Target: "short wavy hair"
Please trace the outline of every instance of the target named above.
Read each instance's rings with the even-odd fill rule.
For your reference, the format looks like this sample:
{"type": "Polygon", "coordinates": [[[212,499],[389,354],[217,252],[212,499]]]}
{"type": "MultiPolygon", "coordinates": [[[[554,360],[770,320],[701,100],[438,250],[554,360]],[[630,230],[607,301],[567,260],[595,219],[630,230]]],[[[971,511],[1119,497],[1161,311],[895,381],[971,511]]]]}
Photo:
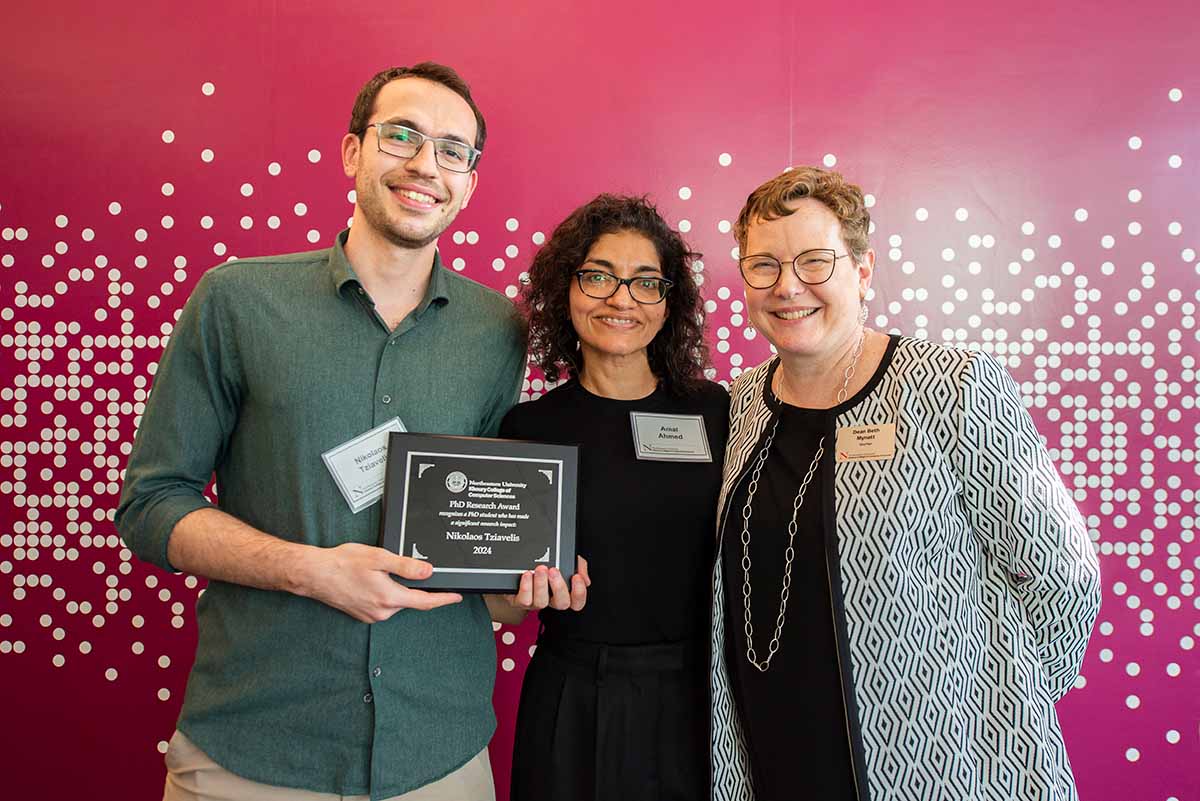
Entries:
{"type": "Polygon", "coordinates": [[[711,364],[704,340],[703,302],[692,272],[693,262],[702,255],[691,250],[678,232],[670,227],[647,198],[601,194],[569,215],[554,231],[533,259],[526,286],[518,303],[528,322],[531,359],[553,383],[564,377],[577,377],[581,368],[577,334],[570,316],[570,285],[592,246],[602,235],[627,231],[644,235],[655,247],[664,276],[675,283],[665,298],[668,313],[663,326],[648,347],[649,366],[665,390],[676,396],[690,393],[703,379],[703,370],[711,364]]]}
{"type": "Polygon", "coordinates": [[[870,247],[869,239],[870,215],[867,210],[861,188],[849,182],[838,172],[811,166],[797,166],[787,170],[756,188],[748,197],[734,226],[734,233],[740,250],[745,250],[748,230],[754,223],[775,220],[795,213],[787,204],[803,198],[810,197],[824,204],[839,220],[843,239],[855,261],[860,264],[870,247]]]}

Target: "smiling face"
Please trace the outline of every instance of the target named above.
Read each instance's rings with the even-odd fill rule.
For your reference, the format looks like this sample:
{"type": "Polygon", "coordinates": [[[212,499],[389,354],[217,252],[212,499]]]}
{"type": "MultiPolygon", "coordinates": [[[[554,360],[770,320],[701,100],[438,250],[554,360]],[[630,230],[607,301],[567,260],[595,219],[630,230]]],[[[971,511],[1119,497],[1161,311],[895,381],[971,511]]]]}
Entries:
{"type": "Polygon", "coordinates": [[[837,216],[819,200],[804,198],[787,204],[795,213],[774,220],[753,222],[747,230],[744,256],[763,254],[774,256],[784,265],[778,283],[766,290],[745,286],[747,310],[752,323],[776,348],[784,359],[795,358],[820,362],[836,358],[857,335],[861,302],[870,284],[875,252],[868,250],[859,264],[850,256],[839,258],[828,281],[818,285],[806,285],[797,278],[791,262],[802,251],[819,248],[833,249],[838,256],[848,253],[837,216]]]}
{"type": "MultiPolygon", "coordinates": [[[[641,304],[634,301],[627,286],[621,286],[614,295],[605,299],[592,298],[582,292],[577,280],[572,278],[569,299],[572,324],[579,338],[585,366],[590,360],[641,355],[645,359],[648,346],[662,328],[667,316],[667,300],[652,304],[641,304]]],[[[648,238],[631,230],[601,235],[591,246],[583,263],[576,269],[605,271],[620,278],[639,276],[664,277],[656,248],[648,238]]]]}
{"type": "MultiPolygon", "coordinates": [[[[356,231],[366,228],[400,248],[418,249],[433,243],[467,203],[477,183],[477,172],[457,173],[440,168],[435,160],[433,143],[426,143],[412,159],[404,159],[381,152],[378,146],[378,128],[368,127],[361,139],[350,133],[343,139],[342,152],[345,174],[355,180],[356,202],[353,223],[356,231]]],[[[471,144],[476,140],[476,122],[474,113],[464,99],[445,85],[419,78],[401,78],[386,84],[377,95],[370,123],[388,122],[404,125],[431,137],[456,139],[471,144]]]]}

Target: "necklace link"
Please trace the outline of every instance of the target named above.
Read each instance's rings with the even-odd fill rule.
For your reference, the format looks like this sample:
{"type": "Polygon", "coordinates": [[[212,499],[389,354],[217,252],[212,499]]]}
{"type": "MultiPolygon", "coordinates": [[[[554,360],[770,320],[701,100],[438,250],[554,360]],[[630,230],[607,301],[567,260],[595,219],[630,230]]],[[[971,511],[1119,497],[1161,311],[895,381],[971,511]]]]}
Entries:
{"type": "MultiPolygon", "coordinates": [[[[743,524],[741,538],[743,549],[741,564],[743,571],[744,631],[747,644],[746,657],[750,664],[760,672],[765,673],[779,648],[786,617],[786,607],[790,594],[792,565],[795,557],[794,540],[798,530],[797,519],[799,510],[803,505],[806,493],[824,454],[824,436],[819,440],[817,449],[794,499],[792,516],[787,528],[788,538],[784,554],[784,574],[781,587],[779,608],[773,635],[769,643],[766,658],[760,662],[754,645],[751,606],[752,587],[750,577],[752,564],[749,552],[750,542],[749,524],[752,514],[752,502],[757,490],[762,469],[767,459],[779,425],[779,417],[777,417],[756,459],[742,512],[743,524]]],[[[860,328],[858,339],[852,353],[851,362],[844,371],[843,383],[836,397],[836,407],[846,401],[848,387],[862,353],[866,332],[860,328]]]]}

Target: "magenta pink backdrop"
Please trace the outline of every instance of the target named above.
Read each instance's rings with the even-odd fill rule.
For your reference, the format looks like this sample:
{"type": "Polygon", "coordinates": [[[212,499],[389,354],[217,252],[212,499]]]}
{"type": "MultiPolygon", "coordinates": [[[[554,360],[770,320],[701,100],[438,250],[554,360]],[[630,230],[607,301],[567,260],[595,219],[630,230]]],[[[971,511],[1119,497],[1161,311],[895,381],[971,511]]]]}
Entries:
{"type": "MultiPolygon", "coordinates": [[[[209,2],[195,16],[165,3],[67,1],[0,10],[0,235],[0,667],[5,797],[74,798],[77,783],[97,798],[154,799],[195,642],[193,603],[201,583],[133,563],[111,524],[122,470],[165,334],[202,270],[226,258],[324,247],[352,213],[336,150],[357,88],[378,68],[433,58],[455,65],[472,82],[491,129],[477,198],[441,242],[448,264],[512,296],[538,242],[569,210],[601,191],[650,193],[706,256],[697,275],[707,298],[718,380],[727,380],[768,353],[746,324],[728,229],[749,189],[793,162],[835,165],[871,193],[879,263],[871,317],[875,326],[991,351],[1013,371],[1086,518],[1102,560],[1105,600],[1080,681],[1059,707],[1083,799],[1200,799],[1197,500],[1199,238],[1200,28],[1191,2],[944,3],[690,4],[678,10],[622,0],[595,7],[538,0],[516,4],[358,4],[209,2]]],[[[515,700],[534,632],[527,628],[499,631],[498,732],[492,747],[501,799],[505,799],[515,700]]]]}

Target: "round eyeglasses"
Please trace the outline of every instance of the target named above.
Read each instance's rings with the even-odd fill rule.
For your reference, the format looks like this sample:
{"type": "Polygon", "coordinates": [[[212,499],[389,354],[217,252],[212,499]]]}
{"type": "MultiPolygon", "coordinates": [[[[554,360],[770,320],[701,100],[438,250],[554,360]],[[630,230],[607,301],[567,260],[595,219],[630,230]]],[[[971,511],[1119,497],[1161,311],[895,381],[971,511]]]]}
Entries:
{"type": "MultiPolygon", "coordinates": [[[[799,253],[791,262],[794,274],[805,285],[817,285],[825,283],[831,278],[837,260],[850,254],[837,255],[833,249],[811,249],[799,253]]],[[[777,258],[766,254],[756,254],[739,258],[739,268],[745,282],[754,289],[767,289],[776,285],[782,274],[783,265],[777,258]]]]}
{"type": "Polygon", "coordinates": [[[639,304],[652,305],[662,302],[674,282],[663,277],[655,276],[637,276],[629,278],[621,278],[602,270],[585,269],[574,272],[581,291],[589,297],[597,299],[606,299],[615,295],[621,286],[627,286],[632,299],[639,304]]]}
{"type": "Polygon", "coordinates": [[[381,152],[405,159],[412,159],[418,155],[427,140],[433,143],[435,160],[438,166],[451,172],[466,173],[473,169],[481,155],[481,151],[462,141],[451,139],[430,137],[406,126],[388,123],[375,123],[368,126],[376,128],[378,148],[381,152]]]}

